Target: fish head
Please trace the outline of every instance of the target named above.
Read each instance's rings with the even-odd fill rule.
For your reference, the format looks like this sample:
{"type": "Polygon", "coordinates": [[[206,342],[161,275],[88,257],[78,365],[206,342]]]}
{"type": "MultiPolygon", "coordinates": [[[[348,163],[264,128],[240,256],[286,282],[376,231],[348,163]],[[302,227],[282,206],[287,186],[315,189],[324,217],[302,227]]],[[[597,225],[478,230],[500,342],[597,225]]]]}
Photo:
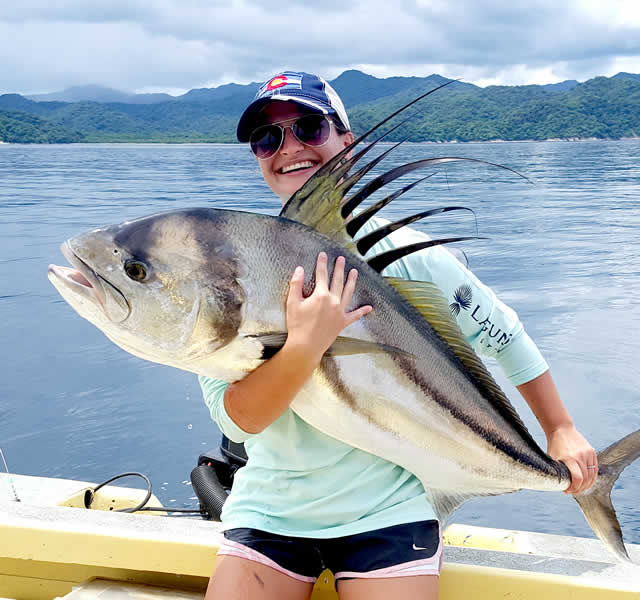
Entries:
{"type": "Polygon", "coordinates": [[[60,249],[73,268],[49,265],[49,279],[68,303],[83,317],[100,329],[114,342],[132,354],[156,362],[185,368],[184,364],[210,354],[229,343],[236,337],[242,318],[244,295],[237,276],[237,262],[230,239],[213,219],[203,219],[200,215],[177,211],[134,220],[118,225],[96,229],[67,240],[60,249]]]}

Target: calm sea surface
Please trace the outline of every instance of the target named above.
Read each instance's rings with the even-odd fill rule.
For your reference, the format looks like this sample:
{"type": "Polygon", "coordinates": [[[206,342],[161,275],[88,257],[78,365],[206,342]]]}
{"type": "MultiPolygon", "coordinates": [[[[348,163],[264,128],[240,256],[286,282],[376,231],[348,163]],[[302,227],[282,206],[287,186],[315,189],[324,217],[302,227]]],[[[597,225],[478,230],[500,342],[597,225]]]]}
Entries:
{"type": "MultiPolygon", "coordinates": [[[[65,239],[90,228],[164,210],[196,206],[276,213],[280,203],[267,189],[246,147],[218,145],[0,145],[0,443],[12,472],[100,482],[125,470],[146,472],[162,502],[170,506],[196,506],[188,479],[199,453],[218,444],[219,433],[209,417],[194,375],[139,360],[116,347],[65,303],[47,280],[48,263],[67,264],[58,248],[65,239]]],[[[531,184],[506,171],[471,164],[433,168],[436,174],[386,210],[386,217],[402,216],[415,209],[460,204],[475,210],[479,235],[490,238],[464,244],[473,271],[516,311],[549,362],[563,398],[581,431],[599,449],[640,426],[640,140],[612,142],[564,142],[445,145],[408,145],[397,150],[383,163],[386,167],[420,158],[452,155],[478,158],[508,166],[530,177],[531,184]]],[[[523,492],[514,495],[472,501],[459,511],[454,520],[476,524],[588,536],[592,535],[574,501],[562,494],[523,492]]],[[[640,544],[640,463],[627,468],[612,496],[627,540],[640,544]]],[[[433,234],[474,235],[475,220],[467,214],[423,223],[419,227],[433,234]]],[[[494,365],[489,365],[540,443],[545,439],[530,411],[494,365]]]]}

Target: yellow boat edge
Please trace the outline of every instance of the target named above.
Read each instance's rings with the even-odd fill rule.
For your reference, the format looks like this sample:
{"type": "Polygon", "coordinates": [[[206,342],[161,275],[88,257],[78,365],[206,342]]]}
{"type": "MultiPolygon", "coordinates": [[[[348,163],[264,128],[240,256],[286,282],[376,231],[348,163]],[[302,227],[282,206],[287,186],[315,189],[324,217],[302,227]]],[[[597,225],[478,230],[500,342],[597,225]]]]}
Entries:
{"type": "MultiPolygon", "coordinates": [[[[139,502],[141,490],[111,486],[105,488],[98,504],[103,510],[77,508],[88,483],[13,475],[18,490],[43,490],[43,479],[52,491],[48,497],[24,497],[23,502],[0,501],[0,597],[15,600],[48,600],[69,595],[76,600],[88,598],[99,582],[110,581],[112,585],[143,585],[169,589],[201,597],[216,563],[216,555],[222,536],[221,524],[197,519],[141,517],[137,514],[117,513],[115,507],[134,506],[139,502]]],[[[640,597],[640,567],[585,562],[602,545],[596,540],[485,528],[453,523],[443,532],[447,549],[441,580],[440,599],[451,600],[514,597],[521,600],[573,598],[606,600],[640,597]],[[551,562],[569,547],[578,548],[579,576],[528,570],[542,555],[551,562]],[[504,568],[515,558],[528,569],[504,568]]],[[[331,574],[327,571],[318,579],[312,598],[316,600],[337,599],[331,574]]],[[[631,556],[640,563],[640,546],[633,546],[631,556]]]]}

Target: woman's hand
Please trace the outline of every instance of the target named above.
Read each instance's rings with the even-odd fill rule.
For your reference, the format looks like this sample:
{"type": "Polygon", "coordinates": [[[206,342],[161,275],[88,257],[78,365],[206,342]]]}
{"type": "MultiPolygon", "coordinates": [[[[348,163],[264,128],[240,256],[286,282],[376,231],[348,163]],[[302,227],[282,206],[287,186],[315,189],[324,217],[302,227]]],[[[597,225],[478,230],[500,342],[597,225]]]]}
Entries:
{"type": "Polygon", "coordinates": [[[347,310],[355,289],[357,274],[357,269],[350,270],[345,283],[345,259],[341,256],[336,259],[330,284],[329,282],[326,253],[321,252],[317,259],[315,277],[315,287],[313,293],[307,298],[303,297],[304,269],[300,266],[296,268],[292,277],[286,305],[286,316],[288,336],[285,346],[292,348],[317,364],[342,330],[374,309],[368,304],[349,312],[347,310]]]}
{"type": "Polygon", "coordinates": [[[292,275],[286,306],[288,337],[282,349],[243,379],[230,385],[225,392],[224,406],[229,416],[240,428],[249,433],[259,433],[281,416],[312,375],[324,353],[331,345],[342,329],[373,310],[368,304],[351,312],[347,310],[355,289],[357,271],[353,268],[345,281],[344,273],[345,257],[339,257],[335,263],[332,280],[329,286],[326,253],[320,253],[317,260],[315,289],[307,299],[303,297],[304,270],[299,266],[292,275]]]}
{"type": "Polygon", "coordinates": [[[598,462],[595,450],[577,430],[573,425],[558,427],[547,435],[548,446],[547,450],[549,455],[556,460],[563,462],[568,468],[571,474],[571,486],[564,491],[568,494],[577,494],[586,490],[592,486],[596,479],[598,472],[598,462]]]}

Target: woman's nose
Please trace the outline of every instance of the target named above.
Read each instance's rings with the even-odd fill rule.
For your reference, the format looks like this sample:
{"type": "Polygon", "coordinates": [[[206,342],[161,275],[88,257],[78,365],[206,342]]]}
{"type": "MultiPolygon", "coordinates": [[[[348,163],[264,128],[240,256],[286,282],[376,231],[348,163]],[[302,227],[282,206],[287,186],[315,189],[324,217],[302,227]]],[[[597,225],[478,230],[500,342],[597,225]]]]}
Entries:
{"type": "Polygon", "coordinates": [[[298,152],[305,147],[295,136],[289,126],[284,129],[284,137],[282,145],[280,151],[285,154],[289,154],[298,152]]]}

